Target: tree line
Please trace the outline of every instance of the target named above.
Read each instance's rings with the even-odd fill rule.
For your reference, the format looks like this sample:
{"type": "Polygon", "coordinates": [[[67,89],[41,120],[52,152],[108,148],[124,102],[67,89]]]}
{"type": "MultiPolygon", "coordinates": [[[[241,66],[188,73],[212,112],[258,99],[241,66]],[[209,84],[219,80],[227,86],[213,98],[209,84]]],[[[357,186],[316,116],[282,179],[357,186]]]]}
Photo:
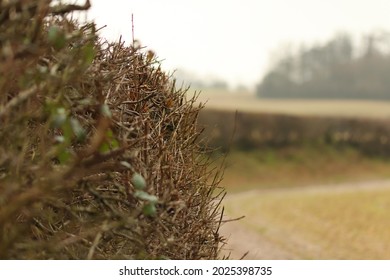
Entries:
{"type": "Polygon", "coordinates": [[[258,96],[264,98],[299,98],[364,99],[390,99],[390,32],[377,31],[362,36],[360,40],[354,40],[349,33],[339,33],[327,42],[307,47],[302,46],[296,50],[285,49],[282,55],[275,61],[258,86],[256,90],[258,96]]]}

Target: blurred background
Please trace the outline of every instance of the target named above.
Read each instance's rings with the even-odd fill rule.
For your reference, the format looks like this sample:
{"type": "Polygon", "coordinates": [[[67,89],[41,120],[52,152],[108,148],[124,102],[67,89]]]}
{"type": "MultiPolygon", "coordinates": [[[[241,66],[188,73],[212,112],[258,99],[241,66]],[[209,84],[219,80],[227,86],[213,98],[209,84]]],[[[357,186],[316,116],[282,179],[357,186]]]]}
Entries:
{"type": "Polygon", "coordinates": [[[221,231],[229,240],[222,253],[238,259],[246,254],[246,259],[390,259],[390,30],[390,1],[369,0],[279,0],[267,1],[245,0],[208,1],[204,0],[146,0],[110,1],[92,0],[92,8],[88,16],[102,26],[101,35],[110,40],[122,39],[130,43],[136,38],[146,50],[152,50],[161,62],[163,68],[175,77],[179,86],[190,86],[189,95],[200,93],[199,102],[205,102],[205,108],[199,118],[199,125],[204,128],[208,147],[214,149],[212,155],[216,166],[224,161],[226,168],[223,184],[229,192],[224,203],[226,220],[246,216],[242,219],[224,224],[221,231]]]}

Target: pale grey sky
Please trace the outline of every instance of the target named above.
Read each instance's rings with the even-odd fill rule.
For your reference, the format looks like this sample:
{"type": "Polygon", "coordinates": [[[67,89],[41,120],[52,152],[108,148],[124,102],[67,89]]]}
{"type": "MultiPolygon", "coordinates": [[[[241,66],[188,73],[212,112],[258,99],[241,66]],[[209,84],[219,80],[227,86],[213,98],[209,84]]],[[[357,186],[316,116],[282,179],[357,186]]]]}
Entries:
{"type": "Polygon", "coordinates": [[[143,45],[155,51],[160,59],[164,59],[163,66],[164,70],[185,69],[203,77],[212,76],[223,78],[232,86],[240,84],[251,87],[259,82],[269,63],[270,54],[281,45],[291,42],[297,44],[304,42],[308,44],[328,39],[339,31],[346,31],[357,35],[379,29],[390,30],[390,0],[242,0],[92,0],[92,8],[88,18],[93,19],[100,25],[107,25],[101,35],[114,41],[122,34],[126,42],[131,42],[131,14],[134,14],[135,36],[143,45]]]}

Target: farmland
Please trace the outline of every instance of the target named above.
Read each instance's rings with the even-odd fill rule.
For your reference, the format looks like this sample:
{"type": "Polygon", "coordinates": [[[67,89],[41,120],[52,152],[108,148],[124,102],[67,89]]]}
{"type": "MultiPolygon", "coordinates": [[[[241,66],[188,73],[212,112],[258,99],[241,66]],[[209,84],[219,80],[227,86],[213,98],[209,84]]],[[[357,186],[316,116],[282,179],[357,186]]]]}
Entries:
{"type": "Polygon", "coordinates": [[[386,101],[354,100],[306,100],[294,99],[290,100],[286,99],[259,99],[252,93],[244,91],[242,92],[232,92],[220,90],[205,90],[201,92],[199,100],[206,103],[206,108],[210,109],[229,110],[237,110],[243,112],[266,113],[274,113],[309,116],[322,116],[345,117],[372,118],[390,118],[390,102],[386,101]]]}
{"type": "Polygon", "coordinates": [[[317,100],[260,100],[247,93],[235,94],[214,91],[199,98],[204,101],[208,100],[200,118],[201,125],[205,125],[208,142],[213,146],[221,148],[215,153],[216,165],[224,159],[217,157],[227,152],[223,185],[228,189],[228,196],[224,203],[226,219],[246,216],[241,220],[225,224],[221,230],[229,239],[223,254],[230,254],[233,259],[241,258],[248,250],[247,259],[390,259],[390,240],[388,235],[390,206],[390,160],[389,131],[390,103],[377,101],[317,100]]]}

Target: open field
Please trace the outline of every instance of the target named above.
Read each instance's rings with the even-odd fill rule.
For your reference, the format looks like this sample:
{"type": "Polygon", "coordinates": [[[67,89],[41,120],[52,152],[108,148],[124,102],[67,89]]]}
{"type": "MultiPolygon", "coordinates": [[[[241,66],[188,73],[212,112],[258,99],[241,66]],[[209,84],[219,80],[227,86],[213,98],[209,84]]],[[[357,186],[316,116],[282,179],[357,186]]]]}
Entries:
{"type": "MultiPolygon", "coordinates": [[[[242,151],[234,150],[229,153],[225,162],[226,167],[224,177],[223,184],[231,194],[251,189],[265,189],[286,188],[298,186],[307,186],[321,184],[332,184],[346,182],[355,182],[380,179],[390,179],[390,161],[384,158],[372,157],[368,157],[351,148],[337,149],[331,147],[323,146],[321,150],[313,147],[293,147],[278,149],[265,149],[253,151],[242,151]]],[[[222,159],[221,157],[214,165],[218,165],[222,159]]]]}
{"type": "Polygon", "coordinates": [[[224,202],[226,219],[247,216],[242,220],[222,225],[222,233],[229,238],[226,254],[232,249],[231,256],[235,260],[249,251],[246,259],[390,259],[390,182],[389,137],[390,102],[341,100],[261,100],[248,93],[236,94],[215,91],[209,95],[206,91],[200,99],[207,102],[206,108],[215,110],[205,110],[200,123],[208,126],[211,146],[230,151],[226,159],[226,168],[222,184],[228,189],[228,196],[224,202]],[[234,116],[235,109],[242,113],[234,116]]]}
{"type": "Polygon", "coordinates": [[[325,116],[346,117],[379,118],[390,118],[390,102],[382,101],[358,100],[303,100],[293,99],[289,100],[285,99],[258,99],[254,94],[246,92],[235,92],[212,90],[203,90],[199,97],[199,101],[206,102],[206,108],[224,110],[237,110],[242,112],[267,113],[275,113],[310,116],[325,116]]]}
{"type": "Polygon", "coordinates": [[[311,147],[301,148],[270,149],[249,152],[233,150],[226,159],[227,166],[222,184],[227,187],[228,195],[224,203],[226,219],[247,216],[242,220],[225,224],[222,228],[222,232],[229,240],[224,254],[231,252],[231,258],[239,259],[248,251],[247,259],[390,259],[389,215],[390,211],[390,163],[386,158],[368,157],[352,149],[336,149],[329,147],[317,150],[311,147]]]}
{"type": "Polygon", "coordinates": [[[231,248],[231,258],[238,259],[248,251],[247,259],[390,259],[389,215],[390,211],[390,161],[384,158],[366,156],[353,149],[336,149],[332,147],[323,146],[322,150],[311,147],[272,149],[253,151],[231,151],[226,160],[226,169],[222,185],[227,186],[228,196],[224,202],[226,219],[247,216],[242,220],[225,224],[222,228],[222,233],[230,239],[224,253],[228,254],[231,248]]]}
{"type": "Polygon", "coordinates": [[[390,259],[390,237],[389,233],[390,223],[389,217],[390,209],[390,181],[372,181],[374,182],[318,186],[299,188],[268,190],[253,190],[237,194],[231,194],[224,203],[227,215],[234,218],[244,215],[247,217],[237,222],[226,223],[221,230],[229,239],[225,254],[229,253],[229,248],[233,250],[230,256],[234,259],[240,258],[245,252],[250,251],[245,259],[390,259]]]}

